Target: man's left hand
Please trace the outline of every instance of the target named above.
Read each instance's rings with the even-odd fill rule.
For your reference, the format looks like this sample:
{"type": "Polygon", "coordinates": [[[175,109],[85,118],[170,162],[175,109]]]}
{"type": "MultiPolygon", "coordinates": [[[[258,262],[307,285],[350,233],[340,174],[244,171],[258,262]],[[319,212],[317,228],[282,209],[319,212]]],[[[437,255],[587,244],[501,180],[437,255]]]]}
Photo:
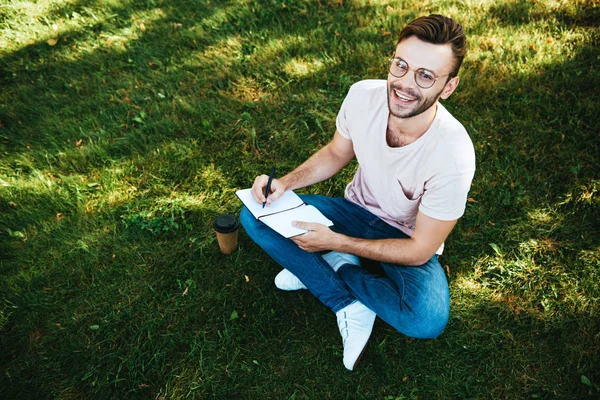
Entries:
{"type": "Polygon", "coordinates": [[[334,245],[342,235],[334,232],[326,226],[318,223],[314,223],[294,221],[292,225],[298,228],[309,230],[307,233],[290,238],[302,249],[309,252],[314,252],[326,250],[333,250],[334,245]]]}

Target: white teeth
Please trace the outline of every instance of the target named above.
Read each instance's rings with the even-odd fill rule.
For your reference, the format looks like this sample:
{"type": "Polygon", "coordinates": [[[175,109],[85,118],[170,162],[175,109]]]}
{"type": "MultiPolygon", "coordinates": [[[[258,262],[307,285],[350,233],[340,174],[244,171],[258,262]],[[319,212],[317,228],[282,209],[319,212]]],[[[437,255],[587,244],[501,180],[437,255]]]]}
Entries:
{"type": "Polygon", "coordinates": [[[396,90],[395,91],[395,92],[398,98],[404,101],[410,101],[414,100],[414,99],[407,97],[401,94],[396,90]]]}

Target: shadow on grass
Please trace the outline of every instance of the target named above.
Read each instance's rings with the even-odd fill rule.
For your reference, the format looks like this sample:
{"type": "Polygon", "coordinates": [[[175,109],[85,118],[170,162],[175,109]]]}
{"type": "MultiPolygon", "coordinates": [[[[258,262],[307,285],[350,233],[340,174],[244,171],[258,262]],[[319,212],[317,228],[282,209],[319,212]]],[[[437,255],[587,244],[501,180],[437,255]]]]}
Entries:
{"type": "MultiPolygon", "coordinates": [[[[270,281],[278,268],[241,233],[239,253],[225,259],[218,254],[210,225],[215,214],[240,208],[231,191],[245,186],[272,161],[288,171],[330,138],[336,112],[350,84],[364,76],[372,77],[380,56],[353,49],[355,43],[373,43],[366,49],[386,56],[394,41],[367,27],[378,7],[303,3],[257,2],[246,8],[225,2],[186,3],[149,1],[106,7],[101,3],[81,2],[55,10],[50,18],[101,7],[110,17],[78,31],[65,32],[54,48],[42,41],[2,57],[0,150],[7,156],[0,170],[17,190],[2,193],[3,226],[30,235],[28,242],[0,231],[0,245],[14,246],[9,258],[0,259],[6,279],[1,282],[9,317],[3,328],[3,392],[41,397],[104,395],[159,396],[170,382],[179,382],[177,390],[209,396],[246,395],[253,386],[288,398],[292,392],[324,399],[331,390],[312,388],[312,376],[340,376],[340,346],[331,315],[307,294],[276,295],[270,281]],[[130,27],[138,12],[156,10],[162,11],[133,41],[109,44],[101,34],[117,35],[130,27]],[[37,170],[62,176],[51,191],[32,193],[19,187],[19,181],[37,170]],[[98,46],[69,60],[70,48],[88,43],[98,46]],[[117,184],[102,176],[107,169],[121,169],[117,184]],[[62,180],[87,176],[70,192],[62,180]],[[311,59],[332,59],[311,71],[311,59]],[[106,203],[98,199],[131,190],[106,203]],[[294,62],[309,72],[294,74],[294,62]],[[330,326],[325,333],[312,331],[317,326],[330,326]],[[158,226],[165,234],[147,231],[158,226]]],[[[339,390],[366,388],[381,395],[412,389],[460,397],[508,397],[525,392],[533,396],[586,395],[586,388],[578,384],[582,374],[599,383],[597,323],[589,320],[597,308],[598,292],[583,276],[597,267],[597,257],[583,265],[579,254],[598,250],[598,204],[579,200],[598,178],[597,74],[586,68],[598,53],[591,42],[565,62],[530,75],[493,79],[475,63],[465,66],[474,81],[478,74],[492,83],[448,100],[447,106],[467,127],[476,143],[479,169],[465,217],[449,240],[443,262],[450,265],[453,291],[473,303],[453,303],[455,313],[446,333],[437,341],[412,341],[379,323],[369,348],[377,363],[367,364],[362,375],[331,384],[339,390]],[[558,266],[561,272],[548,277],[570,280],[554,295],[540,286],[527,286],[539,271],[558,266]],[[582,287],[590,306],[568,311],[558,305],[567,289],[577,293],[582,287]],[[520,247],[533,239],[545,245],[535,252],[520,247]],[[481,98],[491,100],[487,110],[469,108],[469,103],[482,105],[481,98]],[[573,98],[578,106],[565,111],[565,98],[573,98]],[[403,373],[408,379],[404,387],[393,385],[403,373]],[[458,281],[473,276],[471,289],[458,281]],[[422,381],[437,375],[432,386],[422,381]],[[492,242],[503,255],[493,252],[492,242]],[[510,288],[515,281],[524,287],[510,288]]],[[[503,2],[490,11],[504,24],[517,26],[529,6],[503,2]]],[[[337,178],[329,189],[341,196],[344,180],[337,178]]]]}
{"type": "Polygon", "coordinates": [[[559,23],[572,26],[578,26],[592,28],[597,26],[600,21],[600,7],[592,0],[585,0],[575,3],[563,3],[550,10],[541,8],[536,2],[512,1],[499,2],[489,8],[490,19],[494,19],[509,26],[519,26],[524,25],[533,21],[543,21],[549,19],[556,19],[559,23]]]}

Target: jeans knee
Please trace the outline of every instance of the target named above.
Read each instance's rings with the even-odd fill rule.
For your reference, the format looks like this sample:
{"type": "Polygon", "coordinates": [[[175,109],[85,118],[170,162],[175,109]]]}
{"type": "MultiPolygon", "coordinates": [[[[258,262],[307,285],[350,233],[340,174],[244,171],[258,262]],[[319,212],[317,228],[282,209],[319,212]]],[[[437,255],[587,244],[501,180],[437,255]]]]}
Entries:
{"type": "Polygon", "coordinates": [[[263,223],[255,218],[253,214],[245,207],[240,211],[240,222],[248,236],[263,249],[267,250],[267,248],[274,245],[272,235],[274,232],[263,223]]]}
{"type": "Polygon", "coordinates": [[[413,336],[420,339],[434,339],[441,335],[445,329],[447,325],[449,318],[449,313],[437,313],[437,315],[430,315],[422,320],[422,324],[416,324],[415,328],[418,330],[415,333],[417,334],[413,336]]]}
{"type": "Polygon", "coordinates": [[[430,328],[423,333],[425,333],[422,338],[425,339],[434,339],[440,336],[443,332],[444,331],[447,324],[447,320],[443,320],[445,321],[437,321],[437,323],[432,325],[427,328],[430,328]]]}
{"type": "Polygon", "coordinates": [[[250,211],[245,207],[243,207],[240,213],[240,222],[246,231],[251,230],[252,230],[257,221],[250,211]]]}

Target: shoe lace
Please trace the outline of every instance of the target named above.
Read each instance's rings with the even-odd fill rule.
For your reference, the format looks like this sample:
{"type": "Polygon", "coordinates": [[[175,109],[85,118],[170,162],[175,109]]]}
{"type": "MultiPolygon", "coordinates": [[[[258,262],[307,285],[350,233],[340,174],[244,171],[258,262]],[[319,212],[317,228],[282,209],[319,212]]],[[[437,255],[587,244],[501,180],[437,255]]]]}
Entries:
{"type": "Polygon", "coordinates": [[[344,317],[339,320],[338,321],[338,327],[343,340],[343,345],[347,344],[346,343],[346,339],[348,338],[349,334],[349,330],[347,313],[344,310],[343,316],[344,317]]]}

